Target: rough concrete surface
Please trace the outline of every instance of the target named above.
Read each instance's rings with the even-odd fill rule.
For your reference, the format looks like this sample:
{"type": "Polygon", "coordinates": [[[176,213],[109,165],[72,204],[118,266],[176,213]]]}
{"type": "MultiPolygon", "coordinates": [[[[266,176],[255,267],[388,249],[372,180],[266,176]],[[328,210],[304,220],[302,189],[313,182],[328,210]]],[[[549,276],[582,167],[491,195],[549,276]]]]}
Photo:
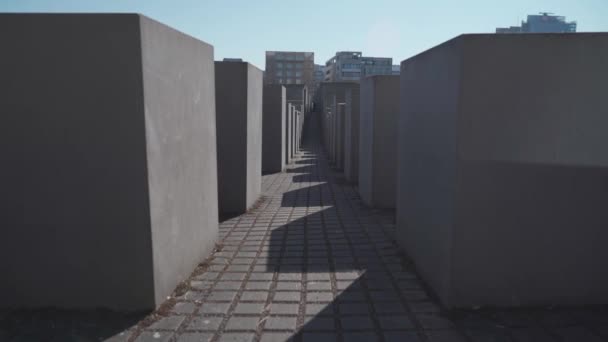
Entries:
{"type": "Polygon", "coordinates": [[[0,148],[4,161],[0,172],[3,195],[0,208],[4,232],[0,241],[1,273],[7,276],[0,284],[0,307],[14,307],[107,308],[123,310],[151,309],[159,305],[211,250],[218,234],[215,153],[215,116],[213,50],[211,46],[144,17],[132,14],[0,14],[0,35],[3,45],[0,110],[2,114],[0,148]]]}
{"type": "Polygon", "coordinates": [[[217,144],[219,207],[220,213],[227,215],[243,213],[254,204],[259,197],[261,191],[262,99],[263,93],[262,72],[251,64],[244,62],[219,62],[215,61],[215,75],[217,110],[217,144]]]}
{"type": "Polygon", "coordinates": [[[285,87],[278,85],[264,85],[263,104],[263,136],[262,151],[262,172],[267,173],[283,172],[285,165],[285,160],[286,154],[285,149],[285,138],[286,132],[285,127],[286,117],[285,113],[286,107],[286,94],[285,87]]]}
{"type": "Polygon", "coordinates": [[[396,193],[397,143],[397,127],[399,115],[399,76],[387,75],[368,77],[361,81],[361,92],[359,148],[359,192],[363,201],[370,206],[378,208],[395,208],[396,193]]]}
{"type": "Polygon", "coordinates": [[[607,304],[608,300],[608,274],[597,271],[608,268],[608,253],[604,247],[608,244],[607,178],[608,156],[605,152],[608,103],[605,73],[608,56],[608,34],[463,35],[403,62],[401,66],[401,115],[399,129],[397,232],[399,243],[412,258],[424,278],[448,307],[493,306],[607,304]]]}

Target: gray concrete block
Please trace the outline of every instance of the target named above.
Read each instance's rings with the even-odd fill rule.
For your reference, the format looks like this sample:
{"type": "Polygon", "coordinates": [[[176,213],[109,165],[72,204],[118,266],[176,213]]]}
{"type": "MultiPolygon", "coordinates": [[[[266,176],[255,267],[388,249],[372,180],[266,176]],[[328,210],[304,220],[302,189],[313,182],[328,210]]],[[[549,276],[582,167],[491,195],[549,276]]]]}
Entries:
{"type": "Polygon", "coordinates": [[[180,281],[188,277],[197,264],[210,253],[218,235],[213,47],[152,20],[135,14],[0,14],[0,39],[3,43],[0,112],[0,152],[3,157],[0,179],[3,195],[0,204],[3,232],[0,242],[1,273],[6,275],[0,283],[0,307],[108,308],[118,310],[152,309],[162,303],[180,281]]]}
{"type": "Polygon", "coordinates": [[[263,72],[251,64],[243,62],[219,62],[215,61],[215,69],[217,114],[218,178],[219,209],[221,214],[237,214],[246,212],[255,202],[261,194],[262,124],[263,72]]]}
{"type": "Polygon", "coordinates": [[[370,206],[378,208],[395,208],[396,193],[397,139],[397,128],[399,113],[399,76],[387,75],[367,77],[361,81],[359,160],[359,192],[364,203],[370,206]]]}
{"type": "Polygon", "coordinates": [[[605,94],[608,53],[608,33],[586,34],[469,35],[461,36],[401,63],[401,114],[399,127],[397,225],[398,240],[426,281],[448,307],[489,306],[608,304],[608,274],[601,271],[608,268],[608,212],[605,207],[608,202],[608,157],[606,153],[608,117],[608,98],[605,94]]]}
{"type": "Polygon", "coordinates": [[[321,87],[322,97],[322,104],[326,110],[328,121],[324,128],[328,132],[326,133],[329,144],[326,147],[329,159],[335,166],[338,160],[337,149],[339,146],[343,150],[346,146],[344,140],[347,135],[350,140],[348,143],[349,152],[348,161],[344,155],[340,157],[342,161],[338,168],[343,170],[345,161],[349,163],[348,176],[352,178],[349,180],[355,182],[358,180],[355,176],[358,168],[358,163],[356,163],[358,151],[358,108],[359,84],[352,82],[324,82],[321,87]],[[352,100],[350,110],[351,112],[350,131],[346,132],[345,128],[346,120],[346,107],[342,126],[337,125],[338,119],[337,104],[342,103],[346,103],[346,95],[350,92],[352,100]],[[341,143],[337,142],[338,129],[341,133],[341,143]]]}
{"type": "Polygon", "coordinates": [[[292,154],[291,156],[292,146],[292,128],[291,130],[292,124],[292,116],[293,106],[291,103],[287,102],[286,115],[286,124],[285,128],[286,132],[285,136],[286,142],[286,148],[285,152],[286,156],[286,162],[287,164],[291,164],[292,160],[292,154]]]}
{"type": "Polygon", "coordinates": [[[359,123],[360,117],[359,85],[346,89],[345,94],[345,111],[344,160],[344,174],[347,181],[353,183],[358,183],[359,167],[359,133],[360,127],[359,123]]]}
{"type": "Polygon", "coordinates": [[[280,85],[264,85],[263,102],[263,114],[262,171],[265,173],[271,173],[282,172],[285,167],[285,160],[286,156],[285,147],[285,142],[286,128],[285,130],[286,117],[285,113],[286,107],[286,91],[284,87],[280,85]]]}
{"type": "Polygon", "coordinates": [[[336,139],[335,150],[335,165],[338,170],[343,170],[344,166],[344,153],[345,133],[345,103],[337,103],[335,107],[336,109],[335,123],[336,127],[335,132],[336,139]]]}

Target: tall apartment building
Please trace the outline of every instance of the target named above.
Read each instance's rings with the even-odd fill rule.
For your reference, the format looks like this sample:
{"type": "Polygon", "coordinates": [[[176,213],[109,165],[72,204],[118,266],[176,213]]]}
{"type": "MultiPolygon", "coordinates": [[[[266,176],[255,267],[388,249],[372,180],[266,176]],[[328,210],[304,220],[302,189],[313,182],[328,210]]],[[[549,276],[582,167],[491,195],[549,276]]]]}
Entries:
{"type": "Polygon", "coordinates": [[[319,65],[315,64],[314,67],[314,73],[313,77],[314,81],[314,89],[317,89],[320,85],[320,83],[324,81],[325,73],[325,66],[323,65],[319,65]]]}
{"type": "Polygon", "coordinates": [[[335,82],[346,81],[359,82],[362,77],[373,75],[392,75],[392,58],[380,57],[371,57],[363,56],[361,52],[345,51],[335,53],[337,54],[325,63],[325,74],[324,81],[329,82],[335,82]]]}
{"type": "Polygon", "coordinates": [[[282,84],[286,85],[293,84],[305,84],[310,90],[314,85],[314,52],[297,52],[275,51],[266,51],[266,63],[264,80],[265,84],[282,84]]]}
{"type": "Polygon", "coordinates": [[[571,33],[576,32],[577,24],[575,21],[571,22],[567,22],[565,16],[557,16],[544,12],[537,15],[527,15],[527,21],[522,21],[521,26],[513,26],[506,28],[497,28],[495,33],[571,33]]]}

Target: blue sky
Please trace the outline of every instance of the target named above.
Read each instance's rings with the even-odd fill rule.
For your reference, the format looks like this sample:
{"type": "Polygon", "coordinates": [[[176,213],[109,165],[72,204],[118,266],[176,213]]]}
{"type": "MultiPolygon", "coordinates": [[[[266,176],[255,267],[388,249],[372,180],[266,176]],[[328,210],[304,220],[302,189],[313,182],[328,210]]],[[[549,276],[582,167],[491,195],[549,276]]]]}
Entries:
{"type": "Polygon", "coordinates": [[[337,51],[351,50],[360,51],[369,56],[392,57],[394,64],[462,33],[492,33],[496,27],[515,25],[528,15],[544,11],[566,16],[568,20],[577,20],[579,31],[608,31],[608,0],[513,0],[505,1],[483,0],[427,0],[421,1],[399,0],[350,1],[330,0],[282,0],[92,0],[0,0],[0,12],[139,12],[215,46],[215,59],[227,57],[242,58],[264,69],[264,52],[268,50],[315,51],[315,63],[322,64],[337,51]]]}

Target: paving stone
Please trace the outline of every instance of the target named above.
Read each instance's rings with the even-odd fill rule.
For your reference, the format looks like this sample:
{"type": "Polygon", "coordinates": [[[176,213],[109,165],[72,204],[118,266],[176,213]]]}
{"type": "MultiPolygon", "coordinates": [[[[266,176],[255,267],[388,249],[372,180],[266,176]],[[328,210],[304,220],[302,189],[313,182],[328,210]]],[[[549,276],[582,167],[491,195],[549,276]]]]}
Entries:
{"type": "Polygon", "coordinates": [[[266,319],[264,329],[269,330],[295,330],[297,321],[297,317],[272,316],[270,316],[266,319]]]}
{"type": "Polygon", "coordinates": [[[190,286],[194,289],[199,290],[207,290],[213,287],[214,283],[215,282],[209,281],[202,281],[194,280],[190,282],[190,286]]]}
{"type": "Polygon", "coordinates": [[[314,281],[310,282],[309,280],[306,285],[307,291],[331,291],[331,283],[329,282],[322,282],[314,281]]]}
{"type": "Polygon", "coordinates": [[[310,317],[310,316],[305,318],[304,326],[301,328],[305,331],[332,331],[336,330],[336,325],[334,317],[328,317],[316,316],[310,317]]]}
{"type": "MultiPolygon", "coordinates": [[[[384,341],[387,342],[417,342],[422,341],[415,332],[386,332],[382,335],[384,335],[384,341]]],[[[453,341],[457,342],[458,340],[453,341]]]]}
{"type": "Polygon", "coordinates": [[[266,273],[256,272],[250,274],[249,280],[272,280],[274,276],[274,273],[266,273]]]}
{"type": "Polygon", "coordinates": [[[152,341],[159,342],[169,342],[173,334],[173,332],[167,332],[147,331],[143,331],[135,340],[135,341],[140,342],[148,342],[152,341]]]}
{"type": "Polygon", "coordinates": [[[236,307],[234,312],[238,314],[259,314],[263,311],[265,307],[265,303],[238,303],[236,307]]]}
{"type": "Polygon", "coordinates": [[[264,291],[243,291],[240,298],[241,301],[261,301],[265,302],[268,296],[268,292],[264,291]]]}
{"type": "Polygon", "coordinates": [[[196,308],[195,304],[191,302],[177,302],[172,309],[172,312],[178,314],[189,314],[193,313],[196,308]]]}
{"type": "Polygon", "coordinates": [[[261,337],[260,342],[290,342],[294,340],[291,333],[286,333],[268,332],[264,332],[261,337]]]}
{"type": "Polygon", "coordinates": [[[343,334],[344,338],[345,341],[354,342],[367,342],[380,341],[380,340],[376,334],[371,332],[347,332],[343,334]]]}
{"type": "Polygon", "coordinates": [[[199,313],[204,314],[227,314],[228,311],[230,306],[230,303],[217,303],[205,302],[202,306],[199,311],[199,313]]]}
{"type": "Polygon", "coordinates": [[[230,331],[231,330],[248,330],[255,331],[257,328],[260,318],[261,317],[255,316],[256,317],[237,316],[235,315],[230,318],[226,326],[226,330],[230,331]]]}
{"type": "Polygon", "coordinates": [[[414,329],[414,325],[407,315],[391,315],[389,316],[378,316],[377,318],[379,322],[381,329],[386,330],[401,330],[414,329]]]}
{"type": "Polygon", "coordinates": [[[221,277],[220,280],[225,281],[241,281],[245,279],[246,273],[242,272],[243,273],[229,273],[225,272],[221,277]]]}
{"type": "Polygon", "coordinates": [[[231,302],[235,297],[237,293],[237,291],[212,291],[206,299],[208,301],[216,301],[231,302]]]}
{"type": "Polygon", "coordinates": [[[339,304],[339,310],[341,314],[367,314],[370,312],[369,305],[366,303],[343,303],[339,304]]]}
{"type": "Polygon", "coordinates": [[[234,333],[226,332],[221,335],[220,340],[222,342],[249,342],[253,341],[255,337],[255,333],[234,333]]]}
{"type": "Polygon", "coordinates": [[[306,333],[306,332],[302,334],[302,341],[305,342],[334,342],[338,340],[338,335],[335,333],[306,333]]]}
{"type": "Polygon", "coordinates": [[[453,330],[437,330],[433,331],[425,331],[424,334],[427,338],[429,342],[464,342],[469,340],[464,335],[457,331],[453,330]]]}
{"type": "Polygon", "coordinates": [[[198,333],[190,332],[185,332],[177,338],[177,342],[206,342],[211,341],[212,337],[213,337],[213,333],[204,333],[196,332],[198,333]]]}
{"type": "Polygon", "coordinates": [[[325,304],[307,303],[305,306],[306,315],[318,315],[322,316],[333,315],[334,313],[333,304],[325,304]]]}
{"type": "Polygon", "coordinates": [[[276,289],[282,291],[300,291],[301,289],[301,283],[291,282],[278,282],[277,285],[276,289]]]}
{"type": "Polygon", "coordinates": [[[341,325],[343,330],[372,330],[374,327],[371,318],[367,316],[353,316],[351,317],[344,317],[340,318],[341,325]]]}
{"type": "Polygon", "coordinates": [[[275,303],[271,303],[270,306],[270,313],[273,314],[298,314],[299,306],[299,304],[291,304],[275,303]]]}
{"type": "Polygon", "coordinates": [[[218,281],[216,286],[215,287],[216,289],[227,290],[238,290],[242,287],[242,282],[238,281],[218,281]]]}
{"type": "Polygon", "coordinates": [[[375,311],[379,314],[395,314],[406,313],[406,308],[401,303],[395,302],[388,303],[384,302],[374,302],[374,307],[375,311]]]}
{"type": "Polygon", "coordinates": [[[329,302],[333,301],[334,297],[332,293],[330,292],[307,292],[306,302],[329,302]]]}
{"type": "Polygon", "coordinates": [[[188,325],[185,330],[200,330],[213,331],[217,330],[222,322],[223,317],[195,317],[188,325]]]}
{"type": "Polygon", "coordinates": [[[245,288],[245,289],[250,290],[266,290],[270,289],[271,283],[272,282],[264,281],[250,281],[246,283],[245,288]]]}
{"type": "Polygon", "coordinates": [[[167,316],[169,317],[164,317],[154,323],[146,328],[146,330],[177,330],[180,324],[184,321],[185,317],[183,316],[167,316]]]}
{"type": "Polygon", "coordinates": [[[301,296],[300,292],[275,292],[274,296],[273,301],[280,301],[295,302],[299,302],[301,296]]]}

